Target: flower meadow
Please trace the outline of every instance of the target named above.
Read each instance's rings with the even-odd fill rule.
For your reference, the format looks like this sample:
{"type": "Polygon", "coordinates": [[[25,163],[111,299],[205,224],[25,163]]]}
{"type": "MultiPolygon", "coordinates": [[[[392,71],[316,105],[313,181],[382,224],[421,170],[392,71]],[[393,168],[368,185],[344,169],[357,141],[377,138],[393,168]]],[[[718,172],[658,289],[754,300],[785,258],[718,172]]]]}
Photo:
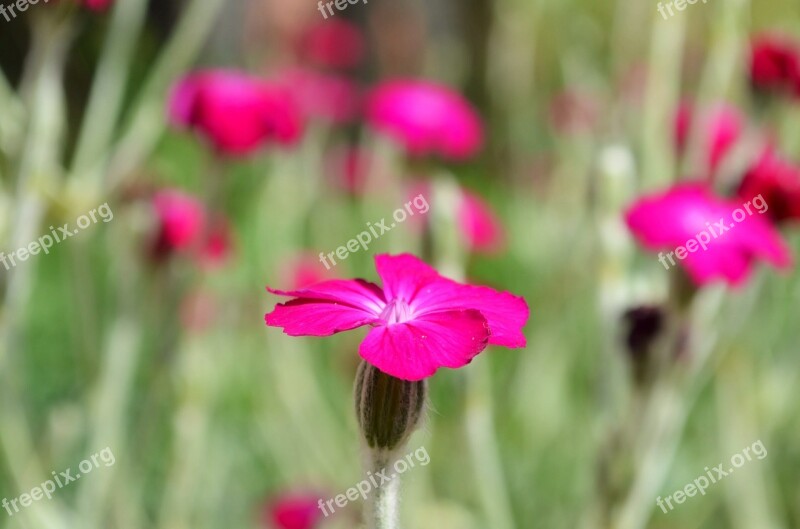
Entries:
{"type": "Polygon", "coordinates": [[[323,2],[292,0],[53,0],[7,4],[0,41],[0,262],[0,355],[0,527],[12,529],[402,529],[794,529],[800,526],[800,375],[798,311],[800,300],[800,10],[790,1],[698,2],[665,18],[654,3],[479,0],[323,2]],[[94,473],[100,449],[115,459],[94,473]]]}

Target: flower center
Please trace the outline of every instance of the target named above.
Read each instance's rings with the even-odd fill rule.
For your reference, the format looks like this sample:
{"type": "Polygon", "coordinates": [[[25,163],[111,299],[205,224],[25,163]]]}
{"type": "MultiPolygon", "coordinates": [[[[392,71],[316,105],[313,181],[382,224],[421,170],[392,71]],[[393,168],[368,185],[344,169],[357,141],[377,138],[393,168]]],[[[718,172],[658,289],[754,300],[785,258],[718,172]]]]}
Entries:
{"type": "Polygon", "coordinates": [[[391,324],[402,323],[412,319],[413,313],[411,306],[404,299],[394,299],[387,304],[380,316],[387,324],[391,324]]]}

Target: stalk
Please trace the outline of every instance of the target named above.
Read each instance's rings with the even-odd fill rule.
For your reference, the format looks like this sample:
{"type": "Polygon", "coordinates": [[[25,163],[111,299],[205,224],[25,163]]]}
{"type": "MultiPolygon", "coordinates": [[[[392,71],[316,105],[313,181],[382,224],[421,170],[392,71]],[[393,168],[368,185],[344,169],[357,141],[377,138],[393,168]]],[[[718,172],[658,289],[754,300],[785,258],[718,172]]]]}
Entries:
{"type": "MultiPolygon", "coordinates": [[[[376,488],[369,497],[366,506],[367,523],[369,529],[399,529],[400,477],[395,475],[390,481],[376,488]]],[[[389,468],[394,459],[386,455],[372,455],[369,467],[373,475],[383,472],[385,468],[389,468]]]]}
{"type": "Polygon", "coordinates": [[[405,381],[384,373],[362,360],[357,372],[355,384],[355,410],[361,433],[367,470],[373,474],[384,474],[392,479],[387,483],[381,482],[371,493],[365,507],[365,516],[369,529],[397,529],[399,525],[399,503],[400,475],[387,474],[398,453],[405,447],[410,436],[418,427],[425,405],[427,386],[425,381],[405,381]]]}
{"type": "MultiPolygon", "coordinates": [[[[466,392],[465,428],[469,445],[469,453],[474,473],[481,478],[476,481],[479,498],[488,525],[495,529],[513,529],[514,517],[503,469],[499,445],[495,431],[493,411],[492,377],[487,362],[475,362],[466,376],[466,392]]],[[[468,258],[459,235],[455,216],[460,198],[461,191],[454,177],[448,172],[440,171],[434,183],[432,200],[436,207],[433,211],[435,217],[433,222],[432,245],[438,269],[443,271],[444,275],[460,281],[464,279],[466,272],[464,264],[468,258]]]]}
{"type": "Polygon", "coordinates": [[[123,179],[131,173],[154,148],[166,125],[164,97],[169,87],[174,81],[193,61],[205,40],[223,4],[222,0],[193,0],[187,9],[173,35],[160,56],[148,78],[135,105],[128,124],[108,158],[109,164],[107,186],[110,190],[121,184],[123,179]]]}
{"type": "Polygon", "coordinates": [[[146,0],[121,0],[115,2],[109,29],[90,92],[90,97],[77,144],[73,167],[73,176],[80,175],[81,179],[96,185],[100,172],[88,172],[94,161],[101,157],[110,143],[119,114],[125,88],[129,73],[129,68],[145,18],[147,4],[146,0]]]}
{"type": "MultiPolygon", "coordinates": [[[[57,172],[57,162],[64,117],[62,79],[64,59],[72,37],[72,27],[69,22],[46,16],[32,18],[32,50],[27,60],[23,86],[24,92],[22,101],[25,106],[27,121],[15,184],[16,200],[11,239],[11,248],[18,248],[34,240],[46,208],[37,188],[43,182],[51,181],[57,172]]],[[[19,352],[22,347],[21,326],[31,292],[35,262],[20,263],[9,271],[0,328],[0,421],[3,425],[0,443],[9,471],[18,490],[23,490],[32,483],[39,483],[46,474],[34,450],[35,445],[27,419],[19,405],[21,400],[17,390],[17,380],[9,379],[11,354],[19,352]]],[[[48,506],[44,504],[36,510],[24,511],[20,514],[31,523],[44,528],[59,528],[67,525],[58,504],[48,506]]]]}

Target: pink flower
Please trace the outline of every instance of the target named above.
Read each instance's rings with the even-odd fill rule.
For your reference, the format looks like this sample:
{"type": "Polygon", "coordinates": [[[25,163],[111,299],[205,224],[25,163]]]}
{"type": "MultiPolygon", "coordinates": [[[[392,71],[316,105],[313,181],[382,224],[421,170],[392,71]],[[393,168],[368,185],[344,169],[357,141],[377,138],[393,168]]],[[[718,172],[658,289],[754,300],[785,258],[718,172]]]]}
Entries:
{"type": "Polygon", "coordinates": [[[583,132],[590,132],[597,123],[599,112],[599,100],[592,95],[575,90],[567,90],[556,95],[551,101],[549,107],[549,116],[552,126],[559,132],[563,134],[577,134],[583,132]]]}
{"type": "MultiPolygon", "coordinates": [[[[502,223],[489,205],[480,196],[465,189],[460,189],[460,196],[455,209],[455,218],[463,244],[472,252],[477,253],[492,254],[501,250],[504,245],[504,231],[502,223]]],[[[420,180],[413,183],[409,188],[406,200],[412,201],[427,197],[435,197],[428,182],[420,180]]],[[[428,226],[429,218],[424,215],[416,215],[408,219],[409,223],[420,232],[428,226]]],[[[431,204],[434,208],[438,209],[443,206],[439,204],[431,204]]]]}
{"type": "Polygon", "coordinates": [[[318,257],[310,253],[303,253],[292,258],[283,263],[279,270],[279,275],[282,284],[289,285],[291,289],[296,290],[321,282],[332,277],[332,274],[327,270],[318,257]]]}
{"type": "Polygon", "coordinates": [[[217,318],[218,314],[219,300],[215,299],[212,294],[198,290],[187,295],[182,301],[179,310],[180,320],[184,329],[190,331],[199,333],[209,329],[217,318]]]}
{"type": "Polygon", "coordinates": [[[306,118],[313,118],[339,124],[351,122],[357,117],[360,105],[360,95],[358,86],[347,77],[335,74],[326,74],[307,69],[295,68],[282,72],[278,77],[278,83],[285,87],[294,97],[296,102],[306,118]]]}
{"type": "Polygon", "coordinates": [[[677,248],[686,245],[685,251],[690,249],[689,241],[694,239],[694,251],[687,251],[681,262],[689,275],[697,285],[702,285],[721,279],[732,285],[739,285],[747,279],[756,258],[764,259],[780,269],[791,265],[790,253],[777,230],[753,208],[749,215],[743,210],[743,205],[726,201],[712,195],[708,188],[699,184],[679,184],[664,192],[646,196],[637,200],[626,212],[626,223],[641,244],[650,250],[668,250],[679,258],[677,248]],[[698,244],[701,232],[705,234],[705,250],[698,244]]]}
{"type": "Polygon", "coordinates": [[[709,170],[712,174],[741,135],[744,120],[738,110],[730,105],[720,104],[713,106],[699,114],[690,103],[684,102],[679,107],[675,117],[675,139],[677,150],[680,155],[684,154],[695,119],[700,119],[699,126],[699,141],[703,142],[702,148],[707,160],[709,170]]]}
{"type": "Polygon", "coordinates": [[[331,150],[326,157],[326,173],[331,177],[332,183],[353,195],[361,195],[365,187],[368,175],[367,173],[371,162],[371,154],[357,147],[341,147],[331,150]]]}
{"type": "Polygon", "coordinates": [[[220,216],[214,219],[209,225],[204,234],[202,244],[199,251],[200,262],[208,268],[216,268],[222,266],[231,256],[233,244],[232,243],[231,231],[227,220],[220,216]]]}
{"type": "Polygon", "coordinates": [[[109,8],[113,1],[114,0],[79,0],[80,4],[89,9],[95,11],[103,11],[109,8]]]}
{"type": "Polygon", "coordinates": [[[157,192],[152,201],[158,224],[158,229],[155,246],[157,254],[161,255],[175,251],[185,250],[196,246],[200,241],[204,233],[206,224],[206,213],[201,203],[194,198],[176,189],[168,189],[157,192]]]}
{"type": "Polygon", "coordinates": [[[458,211],[458,221],[467,243],[473,252],[492,253],[499,251],[504,243],[503,227],[500,221],[490,207],[481,197],[466,190],[462,190],[463,195],[458,211]]]}
{"type": "Polygon", "coordinates": [[[393,256],[383,254],[375,257],[377,271],[383,282],[383,287],[360,279],[327,281],[296,291],[267,290],[278,295],[293,297],[290,301],[276,306],[265,318],[267,325],[282,328],[289,336],[325,336],[367,325],[372,327],[360,345],[359,352],[362,358],[387,374],[409,381],[420,380],[433,375],[439,367],[458,368],[467,364],[490,344],[515,348],[524,347],[526,342],[521,330],[528,318],[528,306],[523,298],[486,287],[461,284],[446,278],[416,257],[409,254],[393,256]]]}
{"type": "Polygon", "coordinates": [[[753,39],[751,46],[750,81],[754,89],[760,92],[768,92],[788,94],[800,97],[800,50],[797,45],[778,35],[762,35],[753,39]]]}
{"type": "Polygon", "coordinates": [[[179,126],[192,128],[205,138],[221,153],[231,155],[248,155],[270,141],[284,145],[292,145],[298,141],[302,132],[302,122],[300,114],[290,95],[285,89],[239,72],[219,70],[196,72],[182,79],[174,88],[170,102],[170,115],[173,122],[179,126]]]}
{"type": "Polygon", "coordinates": [[[776,155],[774,149],[770,147],[765,150],[760,157],[747,171],[738,190],[738,195],[744,200],[750,200],[761,195],[769,206],[768,215],[777,222],[789,220],[800,220],[800,167],[792,164],[776,155]]]}
{"type": "Polygon", "coordinates": [[[265,507],[263,514],[263,520],[266,526],[275,529],[314,529],[324,515],[318,507],[319,498],[315,496],[306,494],[288,494],[278,498],[265,507]]]}
{"type": "Polygon", "coordinates": [[[365,50],[364,39],[360,29],[356,25],[341,18],[336,18],[323,22],[321,22],[311,27],[300,41],[299,54],[303,60],[315,66],[336,69],[352,69],[359,65],[363,59],[365,50]]]}
{"type": "MultiPolygon", "coordinates": [[[[72,3],[92,11],[97,12],[102,12],[108,10],[113,3],[113,0],[72,0],[72,3]]],[[[46,2],[55,3],[62,1],[60,0],[45,0],[45,4],[46,2]]]]}
{"type": "Polygon", "coordinates": [[[417,156],[436,154],[450,160],[462,160],[473,156],[482,147],[483,137],[481,120],[476,110],[465,98],[448,87],[428,81],[406,80],[395,80],[381,83],[371,93],[367,106],[367,119],[371,126],[391,137],[404,146],[410,155],[417,156]]]}

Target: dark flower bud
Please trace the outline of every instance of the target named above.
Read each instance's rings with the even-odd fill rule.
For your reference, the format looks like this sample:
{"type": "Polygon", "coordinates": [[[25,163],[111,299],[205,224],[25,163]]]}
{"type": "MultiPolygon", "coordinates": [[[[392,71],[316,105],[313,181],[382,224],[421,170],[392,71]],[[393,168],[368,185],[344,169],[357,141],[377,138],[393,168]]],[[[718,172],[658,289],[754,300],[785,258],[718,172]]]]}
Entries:
{"type": "Polygon", "coordinates": [[[639,306],[626,311],[623,316],[626,347],[629,354],[635,380],[642,383],[647,376],[653,361],[653,346],[665,327],[665,315],[662,308],[655,306],[639,306]]]}
{"type": "Polygon", "coordinates": [[[355,410],[361,433],[370,449],[392,451],[403,446],[420,422],[427,392],[426,381],[407,381],[385,374],[367,362],[362,361],[357,372],[355,384],[355,410]]]}

